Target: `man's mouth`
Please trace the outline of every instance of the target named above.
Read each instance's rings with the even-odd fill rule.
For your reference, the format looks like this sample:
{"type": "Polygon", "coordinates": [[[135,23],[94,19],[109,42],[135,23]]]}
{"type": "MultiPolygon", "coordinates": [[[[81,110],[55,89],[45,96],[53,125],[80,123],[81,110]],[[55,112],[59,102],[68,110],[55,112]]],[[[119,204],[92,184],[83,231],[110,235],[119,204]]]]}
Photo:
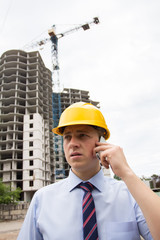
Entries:
{"type": "Polygon", "coordinates": [[[79,156],[83,155],[78,152],[73,152],[73,154],[72,152],[70,156],[72,157],[79,156]]]}

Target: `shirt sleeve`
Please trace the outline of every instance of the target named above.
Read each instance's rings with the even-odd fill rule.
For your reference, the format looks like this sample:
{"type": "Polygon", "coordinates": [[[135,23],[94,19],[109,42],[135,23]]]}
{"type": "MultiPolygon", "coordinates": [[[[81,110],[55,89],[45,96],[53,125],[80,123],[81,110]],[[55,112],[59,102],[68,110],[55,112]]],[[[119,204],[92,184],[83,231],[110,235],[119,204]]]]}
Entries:
{"type": "Polygon", "coordinates": [[[35,240],[43,240],[43,237],[39,230],[38,226],[37,225],[37,220],[36,213],[37,205],[36,194],[35,194],[32,200],[28,210],[24,221],[18,236],[17,240],[35,240]]]}
{"type": "Polygon", "coordinates": [[[139,231],[142,237],[146,240],[153,240],[153,239],[149,230],[148,226],[141,210],[137,203],[135,205],[135,210],[137,223],[138,225],[139,231]]]}

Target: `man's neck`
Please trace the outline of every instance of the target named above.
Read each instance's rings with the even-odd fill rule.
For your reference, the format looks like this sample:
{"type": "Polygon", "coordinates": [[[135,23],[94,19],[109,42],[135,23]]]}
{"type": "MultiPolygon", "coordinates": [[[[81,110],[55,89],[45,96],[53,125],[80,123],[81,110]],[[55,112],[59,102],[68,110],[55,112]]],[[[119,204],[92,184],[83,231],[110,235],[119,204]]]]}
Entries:
{"type": "Polygon", "coordinates": [[[97,174],[100,170],[100,165],[96,170],[95,168],[93,172],[92,170],[86,171],[75,171],[77,170],[72,168],[72,172],[78,177],[82,180],[85,181],[86,181],[90,179],[97,174]]]}

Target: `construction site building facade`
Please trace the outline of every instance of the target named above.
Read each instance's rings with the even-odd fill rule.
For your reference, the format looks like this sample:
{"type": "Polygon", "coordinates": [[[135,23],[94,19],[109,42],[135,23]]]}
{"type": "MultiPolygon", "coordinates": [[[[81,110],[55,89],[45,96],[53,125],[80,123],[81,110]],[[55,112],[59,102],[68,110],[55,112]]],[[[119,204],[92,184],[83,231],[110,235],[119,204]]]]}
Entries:
{"type": "Polygon", "coordinates": [[[36,190],[55,181],[54,173],[53,136],[52,130],[53,126],[52,99],[52,74],[50,70],[46,68],[40,56],[39,52],[26,52],[19,50],[10,50],[3,54],[0,59],[0,176],[5,184],[10,184],[12,188],[20,187],[22,190],[21,200],[30,201],[36,190]]]}

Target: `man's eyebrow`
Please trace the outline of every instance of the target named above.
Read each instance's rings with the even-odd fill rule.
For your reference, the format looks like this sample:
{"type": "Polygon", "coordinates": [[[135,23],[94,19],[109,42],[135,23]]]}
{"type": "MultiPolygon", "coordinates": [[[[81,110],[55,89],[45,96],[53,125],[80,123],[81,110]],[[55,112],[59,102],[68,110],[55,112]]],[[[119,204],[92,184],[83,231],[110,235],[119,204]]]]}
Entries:
{"type": "Polygon", "coordinates": [[[84,132],[82,133],[86,132],[84,133],[89,133],[89,131],[85,130],[77,130],[78,133],[81,132],[79,133],[84,132]]]}
{"type": "Polygon", "coordinates": [[[67,131],[69,132],[64,132],[63,135],[71,134],[71,131],[67,131]]]}
{"type": "MultiPolygon", "coordinates": [[[[87,130],[77,130],[76,133],[89,133],[89,131],[87,130]]],[[[65,131],[63,135],[67,135],[72,133],[72,131],[67,131],[66,133],[65,131]]]]}

